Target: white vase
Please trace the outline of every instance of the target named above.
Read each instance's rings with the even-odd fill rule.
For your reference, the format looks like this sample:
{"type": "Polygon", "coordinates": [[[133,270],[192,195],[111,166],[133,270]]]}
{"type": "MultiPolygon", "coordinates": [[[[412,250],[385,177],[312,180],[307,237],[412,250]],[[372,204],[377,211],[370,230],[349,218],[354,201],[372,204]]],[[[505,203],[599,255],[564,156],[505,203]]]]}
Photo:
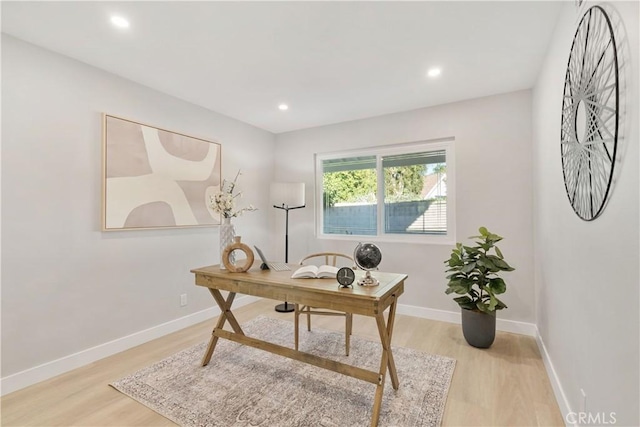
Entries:
{"type": "MultiPolygon", "coordinates": [[[[231,218],[223,218],[223,221],[220,226],[219,231],[219,236],[220,246],[219,250],[220,256],[220,260],[219,264],[221,269],[226,269],[222,261],[222,255],[225,248],[230,245],[233,244],[235,235],[235,230],[234,226],[231,222],[231,218]]],[[[235,263],[235,256],[232,251],[229,256],[229,260],[231,263],[235,263]]]]}

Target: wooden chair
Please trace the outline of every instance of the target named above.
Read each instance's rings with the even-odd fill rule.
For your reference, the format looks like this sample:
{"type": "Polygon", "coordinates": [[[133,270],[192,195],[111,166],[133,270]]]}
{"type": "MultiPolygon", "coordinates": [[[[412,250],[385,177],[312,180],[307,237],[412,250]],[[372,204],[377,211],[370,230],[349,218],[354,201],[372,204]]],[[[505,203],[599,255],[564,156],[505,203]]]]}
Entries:
{"type": "MultiPolygon", "coordinates": [[[[352,333],[352,314],[324,309],[319,309],[309,306],[299,306],[299,304],[295,304],[295,349],[298,350],[299,342],[299,318],[300,314],[306,314],[308,331],[311,331],[311,315],[340,316],[345,316],[345,351],[347,356],[349,355],[350,343],[350,337],[352,333]]],[[[350,267],[354,266],[353,257],[344,254],[331,252],[323,252],[309,255],[300,260],[299,265],[305,265],[305,262],[309,262],[315,258],[317,263],[319,258],[323,259],[322,264],[336,266],[340,260],[343,264],[350,263],[350,267]]]]}

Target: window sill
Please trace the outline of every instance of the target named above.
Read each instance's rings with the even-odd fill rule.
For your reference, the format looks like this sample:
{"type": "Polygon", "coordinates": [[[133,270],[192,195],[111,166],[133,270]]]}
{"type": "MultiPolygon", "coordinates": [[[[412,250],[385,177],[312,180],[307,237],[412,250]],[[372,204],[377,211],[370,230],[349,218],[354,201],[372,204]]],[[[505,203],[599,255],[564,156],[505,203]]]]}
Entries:
{"type": "Polygon", "coordinates": [[[367,242],[400,243],[430,245],[447,245],[451,246],[456,244],[454,236],[446,235],[385,235],[381,236],[359,235],[318,234],[317,238],[321,240],[351,241],[356,242],[367,242]]]}

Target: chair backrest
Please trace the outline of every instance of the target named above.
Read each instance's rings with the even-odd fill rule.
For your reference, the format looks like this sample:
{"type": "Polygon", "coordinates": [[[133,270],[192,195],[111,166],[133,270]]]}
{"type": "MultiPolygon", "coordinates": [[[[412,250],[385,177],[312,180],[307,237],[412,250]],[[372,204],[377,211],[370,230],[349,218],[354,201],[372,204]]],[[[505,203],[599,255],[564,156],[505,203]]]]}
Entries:
{"type": "Polygon", "coordinates": [[[299,264],[304,265],[308,261],[313,261],[314,258],[321,258],[323,261],[316,259],[315,262],[322,262],[322,264],[337,266],[339,260],[346,264],[348,260],[350,263],[350,267],[354,266],[353,258],[350,256],[345,254],[330,252],[322,252],[308,255],[300,260],[299,264]]]}

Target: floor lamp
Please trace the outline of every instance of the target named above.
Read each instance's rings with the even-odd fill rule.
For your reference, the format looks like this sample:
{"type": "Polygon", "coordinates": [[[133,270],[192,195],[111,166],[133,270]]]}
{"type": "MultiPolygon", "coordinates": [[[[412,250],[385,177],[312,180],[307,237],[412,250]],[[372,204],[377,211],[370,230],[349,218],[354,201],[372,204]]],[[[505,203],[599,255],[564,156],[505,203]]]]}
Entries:
{"type": "MultiPolygon", "coordinates": [[[[288,263],[288,240],[289,218],[289,210],[305,208],[305,188],[304,183],[272,183],[270,189],[271,199],[273,203],[273,207],[277,209],[281,209],[285,211],[285,263],[288,263]]],[[[276,305],[275,310],[279,312],[291,312],[295,309],[293,304],[289,304],[286,301],[282,304],[276,305]]]]}

